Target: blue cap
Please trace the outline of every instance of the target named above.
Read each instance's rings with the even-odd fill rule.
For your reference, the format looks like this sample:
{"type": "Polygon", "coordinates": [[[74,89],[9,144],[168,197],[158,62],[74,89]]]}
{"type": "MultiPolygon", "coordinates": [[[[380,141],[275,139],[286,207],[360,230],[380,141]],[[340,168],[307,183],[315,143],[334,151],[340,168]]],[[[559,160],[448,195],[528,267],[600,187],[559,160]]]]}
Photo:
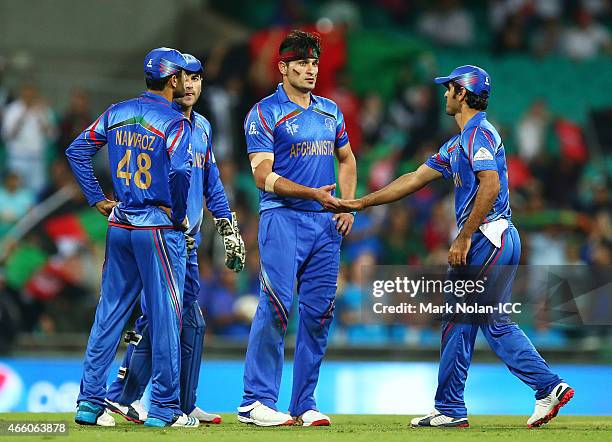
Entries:
{"type": "Polygon", "coordinates": [[[451,81],[458,83],[466,89],[482,97],[487,97],[490,95],[491,85],[491,80],[489,75],[486,71],[479,67],[471,65],[465,65],[455,68],[448,76],[442,77],[437,77],[434,79],[434,83],[447,85],[451,81]]]}
{"type": "Polygon", "coordinates": [[[187,66],[187,61],[182,53],[172,48],[161,47],[154,49],[147,54],[144,61],[144,70],[146,78],[156,79],[160,79],[177,73],[182,70],[185,70],[187,66]]]}
{"type": "Polygon", "coordinates": [[[190,54],[184,53],[183,55],[187,62],[187,66],[185,70],[191,73],[202,73],[203,71],[203,67],[201,62],[197,58],[190,54]]]}

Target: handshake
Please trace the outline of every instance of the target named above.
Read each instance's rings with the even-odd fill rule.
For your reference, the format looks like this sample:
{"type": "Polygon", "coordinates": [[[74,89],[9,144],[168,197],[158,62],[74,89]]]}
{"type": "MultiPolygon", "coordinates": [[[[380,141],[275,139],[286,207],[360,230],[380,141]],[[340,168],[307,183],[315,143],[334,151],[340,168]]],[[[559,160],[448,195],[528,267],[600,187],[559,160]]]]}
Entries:
{"type": "Polygon", "coordinates": [[[336,188],[336,184],[332,184],[313,189],[313,196],[312,198],[321,204],[325,210],[335,213],[349,213],[362,210],[365,208],[363,199],[340,199],[331,195],[331,192],[336,188]]]}

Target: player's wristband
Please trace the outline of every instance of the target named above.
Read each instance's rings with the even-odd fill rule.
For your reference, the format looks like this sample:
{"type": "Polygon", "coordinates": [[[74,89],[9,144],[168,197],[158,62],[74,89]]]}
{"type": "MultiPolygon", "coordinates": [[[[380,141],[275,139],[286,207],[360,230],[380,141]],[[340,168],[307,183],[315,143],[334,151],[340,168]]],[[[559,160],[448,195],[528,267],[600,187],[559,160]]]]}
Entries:
{"type": "Polygon", "coordinates": [[[281,176],[274,172],[270,172],[272,173],[268,174],[265,180],[265,191],[270,193],[274,193],[274,185],[275,183],[281,176]]]}

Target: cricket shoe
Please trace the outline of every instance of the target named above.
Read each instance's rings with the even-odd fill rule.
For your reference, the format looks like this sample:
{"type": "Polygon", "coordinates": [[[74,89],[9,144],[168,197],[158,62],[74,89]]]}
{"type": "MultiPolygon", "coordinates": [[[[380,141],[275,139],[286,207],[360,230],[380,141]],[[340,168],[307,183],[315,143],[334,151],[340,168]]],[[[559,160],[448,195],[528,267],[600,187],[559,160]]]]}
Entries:
{"type": "Polygon", "coordinates": [[[77,424],[84,425],[94,425],[108,427],[115,426],[115,420],[108,412],[105,407],[88,401],[81,401],[78,405],[76,414],[74,419],[77,424]]]}
{"type": "Polygon", "coordinates": [[[106,407],[112,412],[118,414],[122,416],[127,420],[139,424],[144,424],[147,418],[147,412],[144,407],[140,401],[135,401],[131,404],[127,405],[123,405],[116,402],[110,401],[109,399],[105,399],[106,407]]]}
{"type": "Polygon", "coordinates": [[[465,428],[469,427],[469,423],[467,417],[459,418],[455,418],[445,415],[434,409],[432,412],[425,416],[412,419],[411,424],[412,427],[444,427],[465,428]]]}
{"type": "Polygon", "coordinates": [[[196,418],[188,416],[184,414],[175,414],[171,422],[167,422],[162,420],[158,418],[148,417],[147,418],[144,423],[144,426],[153,427],[175,427],[194,428],[199,427],[199,422],[196,418]]]}
{"type": "Polygon", "coordinates": [[[323,414],[316,410],[309,410],[298,417],[294,418],[296,424],[306,427],[313,426],[330,426],[331,422],[329,417],[323,414]]]}
{"type": "Polygon", "coordinates": [[[294,424],[294,421],[290,415],[274,410],[258,401],[256,401],[248,406],[238,407],[238,413],[237,417],[239,422],[245,423],[249,423],[264,427],[275,426],[289,426],[294,424]]]}
{"type": "Polygon", "coordinates": [[[530,428],[539,427],[556,417],[560,409],[570,401],[574,395],[574,389],[567,384],[562,382],[556,386],[550,394],[544,398],[536,400],[534,412],[528,420],[526,425],[530,428]]]}
{"type": "Polygon", "coordinates": [[[208,413],[196,406],[193,411],[188,416],[198,419],[200,423],[211,424],[220,424],[222,420],[220,415],[208,413]]]}

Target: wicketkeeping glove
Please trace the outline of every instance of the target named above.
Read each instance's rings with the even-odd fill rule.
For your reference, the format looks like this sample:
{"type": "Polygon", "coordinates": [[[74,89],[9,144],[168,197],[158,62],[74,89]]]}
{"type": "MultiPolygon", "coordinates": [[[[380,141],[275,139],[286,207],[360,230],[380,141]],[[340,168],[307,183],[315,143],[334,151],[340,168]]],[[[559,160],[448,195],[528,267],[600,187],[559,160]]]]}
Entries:
{"type": "Polygon", "coordinates": [[[231,221],[226,218],[215,218],[214,221],[218,233],[222,236],[225,250],[225,265],[227,267],[235,272],[240,272],[244,267],[246,255],[246,251],[244,243],[239,231],[235,212],[232,212],[232,217],[231,221]]]}
{"type": "Polygon", "coordinates": [[[186,233],[185,234],[186,246],[188,253],[192,251],[196,246],[196,239],[192,236],[186,233]]]}

